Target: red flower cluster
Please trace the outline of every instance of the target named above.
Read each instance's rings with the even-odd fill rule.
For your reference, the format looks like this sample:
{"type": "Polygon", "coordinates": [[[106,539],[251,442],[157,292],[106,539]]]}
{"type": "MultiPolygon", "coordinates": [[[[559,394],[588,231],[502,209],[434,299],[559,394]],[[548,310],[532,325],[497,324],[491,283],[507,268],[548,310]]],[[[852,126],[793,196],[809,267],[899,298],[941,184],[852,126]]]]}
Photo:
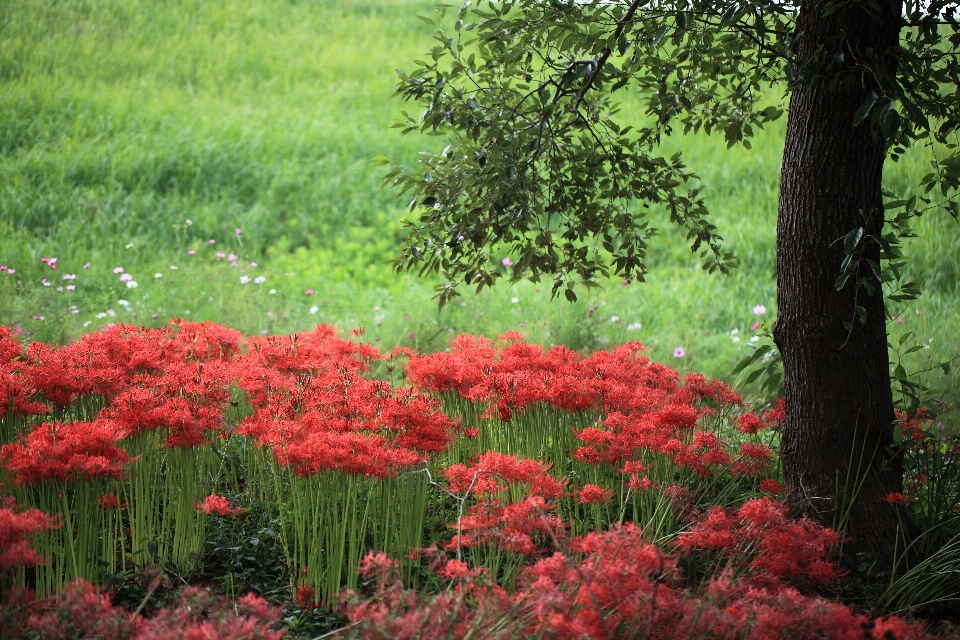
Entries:
{"type": "Polygon", "coordinates": [[[13,498],[7,498],[0,501],[0,576],[13,567],[36,564],[41,561],[27,539],[28,535],[39,532],[59,528],[60,524],[46,514],[36,509],[19,512],[15,511],[15,502],[13,498]]]}
{"type": "Polygon", "coordinates": [[[192,447],[224,435],[224,417],[235,384],[246,392],[254,410],[239,431],[274,449],[277,460],[304,476],[326,469],[383,477],[447,448],[455,436],[455,424],[440,411],[438,401],[420,393],[362,377],[371,361],[381,356],[375,348],[339,339],[334,328],[322,325],[312,332],[284,337],[250,338],[244,345],[238,332],[215,325],[178,322],[163,330],[117,325],[58,349],[34,342],[24,351],[6,328],[0,333],[0,405],[22,415],[48,411],[38,397],[64,408],[97,396],[105,405],[94,422],[43,425],[17,444],[3,449],[7,466],[17,474],[20,482],[78,477],[118,477],[127,458],[114,442],[145,430],[162,430],[167,446],[192,447]]]}
{"type": "Polygon", "coordinates": [[[238,384],[246,393],[254,410],[238,431],[273,449],[276,460],[300,476],[310,476],[327,469],[376,477],[390,476],[400,469],[421,463],[429,455],[447,449],[455,436],[455,425],[439,408],[439,401],[413,390],[393,387],[382,381],[369,380],[362,375],[370,361],[380,356],[375,348],[337,338],[334,328],[322,324],[314,332],[284,337],[250,338],[248,353],[238,359],[236,369],[238,384]]]}
{"type": "Polygon", "coordinates": [[[110,494],[103,494],[98,497],[97,505],[101,509],[120,509],[126,506],[126,503],[120,503],[116,495],[110,494]]]}
{"type": "MultiPolygon", "coordinates": [[[[513,413],[540,401],[571,412],[593,409],[604,411],[632,412],[658,408],[670,403],[680,388],[679,376],[676,371],[640,355],[643,346],[636,341],[605,351],[600,351],[586,358],[564,346],[555,346],[545,353],[542,347],[523,342],[518,332],[508,332],[502,336],[496,348],[489,339],[462,334],[452,342],[450,351],[423,356],[413,355],[407,366],[408,376],[423,389],[434,392],[455,392],[474,401],[488,403],[497,408],[500,419],[509,420],[513,413]]],[[[719,381],[707,383],[702,375],[686,376],[684,401],[708,398],[722,404],[740,404],[740,398],[719,381]]]]}
{"type": "Polygon", "coordinates": [[[276,630],[272,628],[279,620],[279,612],[271,608],[265,600],[251,593],[238,599],[236,610],[222,599],[203,589],[188,587],[181,592],[179,604],[162,610],[150,618],[134,617],[124,609],[112,606],[110,595],[99,591],[91,584],[80,579],[69,585],[49,602],[36,602],[28,610],[22,607],[21,619],[7,621],[8,631],[31,632],[47,640],[66,640],[74,638],[97,638],[105,640],[280,640],[286,633],[285,629],[276,630]]]}
{"type": "MultiPolygon", "coordinates": [[[[572,454],[586,464],[628,465],[647,458],[647,452],[663,455],[674,464],[691,469],[701,476],[731,464],[733,472],[759,476],[768,466],[770,451],[761,445],[747,444],[734,460],[729,444],[696,426],[701,419],[742,401],[720,381],[707,382],[703,375],[691,374],[682,380],[677,372],[641,356],[642,346],[635,341],[585,358],[565,347],[555,347],[546,352],[540,347],[524,343],[516,331],[502,335],[498,346],[481,337],[462,335],[453,340],[450,352],[412,357],[406,369],[410,378],[422,388],[435,392],[456,392],[466,398],[495,407],[504,421],[535,403],[545,403],[567,411],[595,410],[608,416],[599,424],[574,433],[585,445],[572,454]]],[[[775,425],[773,411],[762,419],[751,412],[739,418],[738,429],[747,434],[775,425]]],[[[650,485],[634,471],[623,471],[630,475],[628,484],[635,489],[650,485]]]]}
{"type": "MultiPolygon", "coordinates": [[[[230,364],[239,352],[240,333],[209,323],[197,324],[178,322],[167,328],[154,329],[125,325],[116,325],[98,333],[86,334],[76,343],[57,348],[41,343],[31,343],[19,359],[6,363],[0,354],[0,379],[18,381],[21,396],[8,389],[15,399],[27,394],[38,394],[54,405],[65,408],[92,397],[102,398],[108,406],[100,416],[124,427],[132,434],[144,429],[166,429],[168,446],[190,446],[204,442],[206,433],[221,429],[220,418],[229,398],[229,391],[234,374],[230,364]]],[[[45,410],[40,404],[14,409],[20,413],[29,414],[45,410]]],[[[0,347],[0,353],[12,352],[11,348],[0,347]]]]}
{"type": "Polygon", "coordinates": [[[602,504],[610,499],[612,492],[596,485],[592,484],[587,484],[580,490],[577,501],[583,504],[602,504]]]}
{"type": "Polygon", "coordinates": [[[215,494],[211,494],[205,499],[203,503],[198,504],[197,508],[209,515],[215,515],[231,517],[241,515],[246,511],[242,508],[236,507],[232,507],[226,498],[215,494]]]}
{"type": "Polygon", "coordinates": [[[117,424],[103,420],[97,422],[43,423],[22,439],[22,443],[4,445],[0,451],[0,457],[7,468],[13,473],[17,484],[56,480],[67,481],[77,479],[108,478],[121,479],[128,463],[132,462],[127,452],[115,445],[126,435],[126,431],[117,424]]]}
{"type": "Polygon", "coordinates": [[[741,581],[750,585],[775,590],[782,587],[785,582],[825,584],[841,576],[833,564],[824,559],[840,540],[837,533],[805,518],[794,520],[787,517],[787,506],[764,497],[747,501],[735,514],[719,507],[712,507],[703,519],[678,537],[678,547],[687,551],[716,549],[722,551],[727,564],[734,571],[742,572],[741,581]]]}
{"type": "Polygon", "coordinates": [[[48,413],[49,409],[46,405],[33,399],[38,391],[33,386],[33,381],[25,373],[26,364],[24,358],[25,354],[19,341],[13,338],[13,332],[7,327],[0,326],[0,419],[5,418],[10,410],[16,415],[31,415],[48,413]]]}
{"type": "Polygon", "coordinates": [[[645,542],[638,527],[629,524],[614,530],[589,534],[573,541],[571,550],[581,555],[576,559],[559,551],[522,571],[517,590],[511,597],[487,581],[486,572],[469,569],[463,562],[449,562],[440,569],[442,575],[462,580],[457,591],[425,596],[403,589],[399,580],[378,579],[376,595],[366,601],[350,593],[344,609],[360,637],[364,639],[462,637],[470,630],[483,630],[482,637],[492,640],[530,636],[552,640],[571,638],[609,639],[616,638],[678,639],[689,638],[762,640],[775,637],[839,639],[847,638],[915,640],[923,636],[923,626],[907,624],[895,617],[872,620],[838,603],[803,595],[792,588],[782,586],[772,590],[724,578],[713,579],[701,594],[683,590],[674,556],[664,555],[657,547],[645,542]]]}
{"type": "Polygon", "coordinates": [[[550,475],[547,466],[537,461],[523,459],[493,451],[481,454],[470,466],[459,464],[451,466],[444,472],[450,484],[450,491],[464,496],[473,495],[478,498],[456,525],[459,532],[447,546],[453,548],[494,544],[504,549],[527,555],[537,553],[538,540],[561,534],[564,528],[561,519],[552,512],[557,508],[556,500],[564,495],[564,485],[550,475]],[[512,502],[501,498],[509,488],[523,485],[524,493],[522,499],[512,502]]]}

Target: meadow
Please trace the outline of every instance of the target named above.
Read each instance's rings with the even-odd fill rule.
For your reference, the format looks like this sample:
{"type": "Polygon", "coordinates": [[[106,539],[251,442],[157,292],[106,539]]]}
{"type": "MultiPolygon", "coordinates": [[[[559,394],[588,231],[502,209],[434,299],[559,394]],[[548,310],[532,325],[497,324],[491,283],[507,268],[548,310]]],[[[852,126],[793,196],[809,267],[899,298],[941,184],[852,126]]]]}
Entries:
{"type": "MultiPolygon", "coordinates": [[[[421,150],[438,148],[441,142],[425,137],[402,137],[389,129],[403,105],[390,99],[396,75],[430,46],[431,28],[415,17],[432,13],[424,2],[222,2],[90,2],[55,5],[15,2],[3,4],[0,49],[0,264],[10,268],[0,276],[0,324],[17,327],[39,340],[65,341],[119,319],[157,327],[176,317],[218,321],[248,334],[293,332],[325,321],[346,329],[361,326],[385,345],[407,344],[425,351],[441,349],[459,332],[495,335],[513,327],[537,342],[589,350],[637,338],[657,359],[669,359],[682,346],[679,369],[727,377],[734,361],[749,353],[750,326],[776,316],[774,242],[782,121],[759,134],[752,151],[726,148],[721,140],[704,136],[669,139],[666,146],[683,151],[688,165],[701,175],[719,230],[740,260],[740,269],[728,278],[704,275],[678,234],[665,223],[651,251],[648,283],[623,287],[614,282],[572,304],[549,300],[548,289],[526,284],[503,287],[437,313],[429,283],[393,273],[389,265],[407,204],[379,185],[382,173],[371,166],[371,158],[380,154],[411,166],[421,150]],[[133,289],[114,272],[121,267],[138,285],[133,289]],[[751,314],[757,304],[767,308],[765,317],[751,314]],[[57,258],[55,271],[40,260],[57,258]]],[[[905,324],[889,324],[894,342],[905,330],[926,347],[907,362],[914,371],[959,354],[957,292],[960,245],[956,222],[934,210],[916,223],[917,238],[907,242],[911,276],[924,276],[924,297],[907,308],[891,308],[905,324]]],[[[908,196],[929,160],[921,148],[888,170],[890,188],[908,196]]],[[[640,99],[623,105],[625,120],[643,113],[640,99]]],[[[956,390],[956,375],[929,384],[956,390]]]]}
{"type": "MultiPolygon", "coordinates": [[[[119,324],[164,328],[171,320],[212,321],[258,339],[311,331],[320,323],[364,332],[357,338],[387,354],[400,345],[424,354],[444,352],[458,333],[493,338],[515,329],[532,345],[563,345],[588,354],[636,340],[644,344],[644,356],[685,373],[697,372],[737,385],[731,369],[758,344],[776,316],[774,240],[783,121],[758,134],[751,150],[726,148],[721,138],[676,136],[664,142],[701,176],[717,227],[741,263],[730,276],[707,275],[666,219],[650,251],[648,282],[626,286],[615,280],[571,303],[550,299],[548,287],[524,282],[468,295],[438,312],[430,281],[392,272],[390,265],[408,209],[395,193],[380,186],[383,173],[370,159],[381,155],[411,166],[420,151],[442,149],[443,140],[398,134],[389,127],[404,106],[392,97],[397,68],[407,69],[430,47],[433,28],[415,17],[432,13],[432,3],[400,0],[225,0],[215,3],[180,0],[74,0],[60,3],[13,0],[0,4],[0,322],[21,341],[64,345],[119,324]]],[[[936,365],[960,355],[960,227],[947,214],[933,209],[915,223],[917,237],[906,241],[908,279],[922,276],[924,296],[908,305],[889,308],[891,345],[919,347],[901,362],[950,406],[960,401],[957,367],[944,376],[936,365]]],[[[218,477],[203,488],[221,491],[226,487],[252,501],[244,527],[217,520],[210,538],[219,563],[228,563],[237,536],[260,540],[278,514],[257,506],[266,495],[218,477]]],[[[933,158],[929,149],[913,149],[885,172],[889,189],[908,197],[933,158]]],[[[233,570],[247,589],[260,583],[290,589],[287,574],[256,576],[248,561],[233,570]]],[[[119,581],[126,603],[135,607],[146,591],[138,581],[119,581]]],[[[958,431],[960,412],[938,417],[937,436],[958,431]]],[[[625,97],[623,119],[644,117],[641,97],[625,97]]],[[[399,369],[385,363],[372,367],[374,377],[398,382],[399,369]]],[[[773,397],[744,384],[735,388],[748,401],[770,401],[773,397]]],[[[58,419],[91,419],[68,401],[58,419]]],[[[759,495],[755,481],[738,482],[737,497],[759,495]]],[[[451,514],[446,503],[434,518],[441,530],[451,514]]],[[[321,615],[306,606],[287,617],[321,615]]],[[[715,428],[730,434],[733,417],[715,428]]],[[[222,591],[239,594],[219,576],[222,591]]],[[[184,510],[200,495],[183,497],[184,510]]],[[[234,426],[247,416],[231,415],[234,426]]]]}

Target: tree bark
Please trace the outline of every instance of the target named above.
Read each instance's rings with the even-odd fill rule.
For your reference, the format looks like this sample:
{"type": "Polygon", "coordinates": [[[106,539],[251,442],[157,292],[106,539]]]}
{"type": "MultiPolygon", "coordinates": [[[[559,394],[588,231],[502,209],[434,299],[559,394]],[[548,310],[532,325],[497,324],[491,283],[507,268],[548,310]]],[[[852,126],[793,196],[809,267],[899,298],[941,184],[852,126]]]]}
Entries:
{"type": "MultiPolygon", "coordinates": [[[[900,14],[894,5],[884,8],[878,21],[854,5],[824,16],[825,0],[802,3],[794,52],[803,74],[804,63],[826,64],[794,90],[791,98],[783,158],[777,237],[778,315],[773,334],[783,360],[787,417],[782,436],[782,458],[785,486],[792,502],[825,525],[843,528],[848,538],[844,556],[850,563],[863,551],[884,566],[891,562],[899,523],[897,508],[882,500],[889,493],[902,491],[902,465],[892,452],[894,421],[886,332],[886,313],[878,281],[871,295],[851,278],[839,292],[835,288],[845,254],[843,235],[863,226],[860,257],[879,261],[879,248],[867,238],[880,235],[883,224],[881,180],[885,146],[868,119],[854,127],[854,115],[871,91],[879,92],[873,75],[864,71],[862,61],[874,52],[888,51],[899,38],[900,14]],[[866,309],[866,323],[858,321],[857,306],[866,309]]],[[[869,271],[864,260],[857,276],[867,279],[869,271]]]]}

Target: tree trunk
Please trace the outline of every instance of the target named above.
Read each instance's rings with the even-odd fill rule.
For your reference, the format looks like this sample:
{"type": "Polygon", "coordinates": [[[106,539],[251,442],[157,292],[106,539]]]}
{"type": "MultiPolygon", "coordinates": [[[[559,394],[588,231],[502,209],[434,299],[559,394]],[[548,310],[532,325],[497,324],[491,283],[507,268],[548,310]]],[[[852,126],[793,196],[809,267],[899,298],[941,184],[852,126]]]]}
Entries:
{"type": "Polygon", "coordinates": [[[886,51],[897,43],[901,19],[897,7],[886,7],[878,22],[855,6],[823,16],[824,0],[815,0],[801,4],[795,53],[797,62],[834,63],[794,90],[790,104],[782,169],[777,238],[778,313],[774,335],[783,360],[787,417],[782,436],[782,461],[786,488],[792,502],[825,525],[843,528],[848,537],[845,559],[856,563],[858,553],[866,552],[883,566],[891,561],[899,523],[897,508],[882,500],[889,493],[902,491],[902,468],[899,458],[891,453],[894,419],[886,335],[886,317],[880,284],[874,280],[873,294],[855,283],[870,273],[866,262],[839,292],[835,287],[845,255],[843,236],[863,226],[859,257],[878,261],[879,249],[868,237],[880,235],[883,223],[881,181],[885,152],[883,143],[868,119],[854,127],[854,115],[871,91],[879,92],[873,77],[858,64],[873,52],[886,51]],[[866,310],[865,324],[858,321],[857,306],[866,310]]]}

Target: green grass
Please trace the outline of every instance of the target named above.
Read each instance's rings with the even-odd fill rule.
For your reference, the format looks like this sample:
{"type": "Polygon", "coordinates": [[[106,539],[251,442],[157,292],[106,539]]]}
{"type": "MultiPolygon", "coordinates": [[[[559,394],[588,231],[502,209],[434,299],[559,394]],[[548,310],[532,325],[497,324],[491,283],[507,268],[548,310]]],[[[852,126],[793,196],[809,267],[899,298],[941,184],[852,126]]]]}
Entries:
{"type": "MultiPolygon", "coordinates": [[[[366,328],[366,338],[388,348],[400,343],[436,351],[457,331],[493,335],[519,327],[534,341],[590,349],[635,338],[647,344],[654,359],[669,360],[682,370],[727,376],[735,361],[747,354],[753,305],[763,304],[775,315],[775,228],[783,122],[773,124],[756,138],[753,151],[729,149],[715,136],[668,139],[668,150],[682,150],[690,167],[701,175],[717,225],[742,267],[728,278],[703,274],[677,231],[666,227],[651,247],[651,273],[645,285],[612,284],[574,304],[549,300],[548,287],[524,283],[465,298],[438,315],[428,283],[393,274],[385,264],[395,249],[405,203],[379,187],[382,170],[373,169],[369,159],[380,154],[411,165],[420,150],[439,148],[437,139],[398,135],[388,127],[403,106],[391,99],[397,66],[406,68],[430,46],[432,29],[414,16],[432,13],[431,2],[394,0],[362,1],[174,0],[77,0],[65,2],[11,0],[0,5],[0,263],[17,269],[14,275],[0,274],[0,323],[19,326],[34,339],[64,341],[107,322],[164,323],[172,317],[219,321],[248,333],[297,331],[319,322],[366,328]],[[112,271],[121,266],[140,286],[130,290],[112,271]],[[237,268],[214,256],[217,250],[240,257],[237,268]],[[56,256],[60,268],[50,271],[39,258],[56,256]],[[240,282],[241,276],[267,278],[262,284],[240,282]],[[685,358],[673,360],[674,348],[684,347],[685,358]],[[76,291],[56,291],[71,283],[76,291]]],[[[920,237],[908,243],[912,273],[926,278],[926,296],[906,310],[904,325],[889,325],[894,339],[908,329],[930,347],[912,355],[908,368],[918,369],[960,353],[958,286],[960,247],[957,223],[933,211],[916,223],[920,237]]],[[[919,150],[887,171],[888,185],[909,194],[931,159],[919,150]]],[[[960,399],[956,374],[929,383],[948,387],[947,401],[960,399]]],[[[623,118],[640,117],[642,104],[633,98],[624,105],[623,118]]]]}

